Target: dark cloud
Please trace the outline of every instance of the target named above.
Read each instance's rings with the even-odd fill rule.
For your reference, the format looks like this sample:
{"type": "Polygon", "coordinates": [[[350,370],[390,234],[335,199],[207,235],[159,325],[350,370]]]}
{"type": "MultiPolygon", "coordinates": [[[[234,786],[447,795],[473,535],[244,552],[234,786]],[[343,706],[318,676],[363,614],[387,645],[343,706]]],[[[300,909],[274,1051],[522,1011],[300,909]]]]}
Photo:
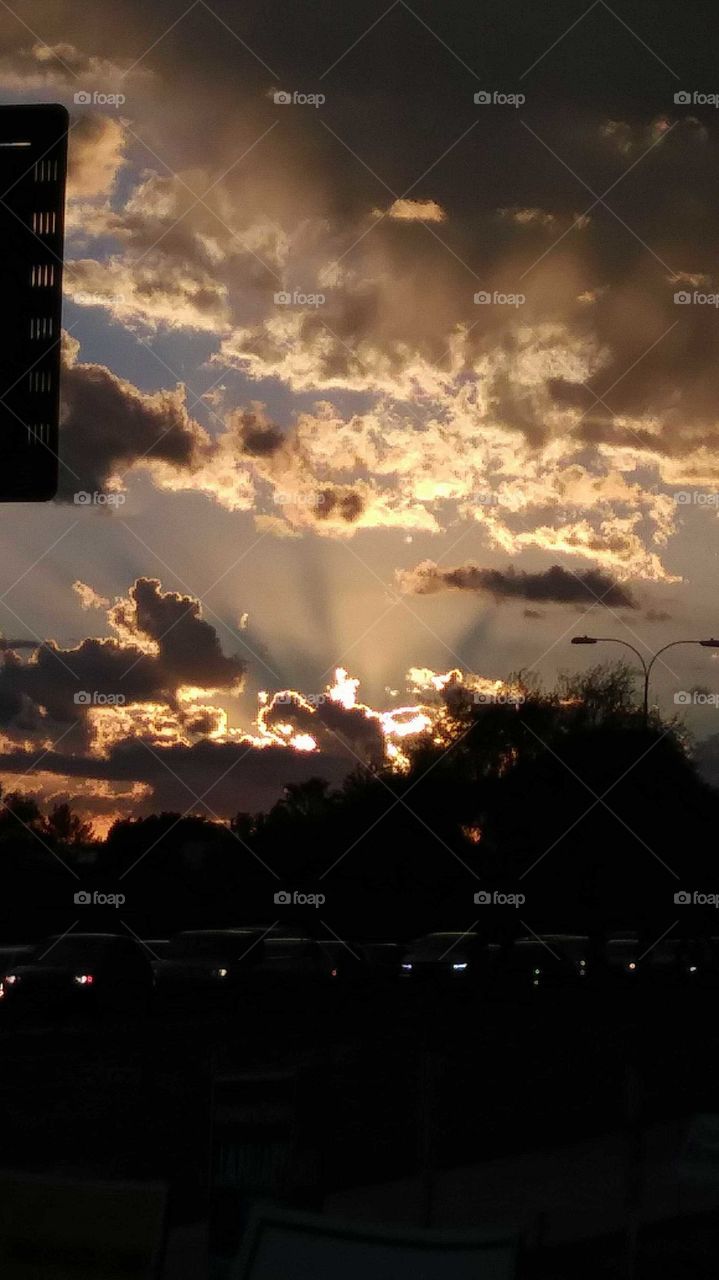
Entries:
{"type": "Polygon", "coordinates": [[[298,694],[282,694],[275,697],[262,718],[269,729],[280,724],[290,724],[297,732],[311,735],[321,749],[331,753],[343,753],[344,743],[355,760],[359,757],[365,763],[380,764],[384,757],[384,739],[378,718],[367,717],[365,710],[359,707],[346,707],[324,693],[310,704],[298,694]]]}
{"type": "Polygon", "coordinates": [[[63,648],[50,640],[39,646],[29,661],[23,662],[8,648],[0,668],[0,722],[17,734],[23,732],[33,709],[34,727],[53,725],[77,724],[81,739],[85,733],[87,714],[94,704],[80,695],[98,695],[101,700],[119,700],[120,704],[165,702],[174,706],[178,690],[184,686],[219,689],[230,692],[238,689],[247,668],[243,659],[223,655],[215,629],[202,618],[200,602],[191,597],[163,591],[159,581],[140,577],[131,588],[127,597],[110,608],[108,616],[118,638],[86,638],[74,648],[63,648]]]}
{"type": "Polygon", "coordinates": [[[323,488],[318,492],[316,512],[318,519],[327,520],[331,518],[338,518],[350,524],[357,520],[362,513],[364,504],[361,494],[354,490],[341,490],[329,488],[323,488]]]}
{"type": "Polygon", "coordinates": [[[255,457],[263,457],[274,454],[282,445],[284,438],[280,429],[272,423],[268,422],[259,413],[252,411],[245,411],[238,414],[235,419],[243,451],[255,457]]]}
{"type": "Polygon", "coordinates": [[[607,606],[636,608],[636,602],[626,587],[614,581],[599,569],[572,574],[557,564],[542,572],[529,572],[515,569],[511,566],[505,570],[483,568],[471,562],[452,568],[442,568],[431,561],[425,561],[409,571],[400,571],[397,576],[403,592],[423,595],[432,594],[449,589],[474,592],[489,595],[496,601],[521,600],[572,605],[596,602],[607,606]]]}
{"type": "Polygon", "coordinates": [[[78,491],[104,491],[111,480],[142,460],[168,463],[177,468],[191,470],[199,461],[206,444],[204,433],[186,412],[184,388],[145,394],[101,365],[77,362],[78,343],[72,338],[65,340],[62,393],[60,497],[71,501],[78,491]]]}
{"type": "Polygon", "coordinates": [[[357,708],[346,708],[322,695],[312,707],[294,695],[264,709],[262,730],[256,736],[228,730],[223,708],[202,704],[201,689],[232,695],[240,690],[247,666],[241,658],[223,654],[215,628],[204,620],[198,599],[163,589],[157,579],[139,578],[106,612],[114,637],[87,637],[72,649],[47,640],[25,662],[6,639],[0,672],[0,720],[7,740],[0,762],[0,775],[26,774],[42,795],[66,797],[77,779],[75,803],[89,813],[150,812],[160,809],[210,811],[226,819],[240,809],[267,809],[281,796],[284,785],[320,774],[336,785],[361,759],[372,764],[384,758],[380,723],[357,708]],[[298,734],[313,734],[318,750],[293,750],[276,727],[291,724],[298,734]],[[98,707],[110,709],[98,740],[94,713],[98,707]],[[207,808],[193,799],[206,793],[207,808]]]}
{"type": "MultiPolygon", "coordinates": [[[[143,783],[151,790],[145,799],[122,805],[124,809],[132,808],[133,814],[165,811],[212,813],[227,819],[241,810],[255,811],[268,808],[280,797],[285,786],[320,775],[336,786],[347,774],[355,763],[341,752],[300,752],[277,746],[252,746],[244,742],[216,742],[206,739],[193,744],[153,745],[151,749],[136,738],[118,743],[102,758],[52,751],[44,755],[39,766],[42,773],[103,783],[143,783]],[[196,800],[205,793],[206,806],[196,800]]],[[[31,772],[39,753],[19,750],[0,754],[0,774],[26,774],[31,772]]]]}
{"type": "MultiPolygon", "coordinates": [[[[165,673],[170,687],[186,684],[232,690],[238,687],[245,673],[246,663],[238,657],[227,657],[223,654],[215,628],[203,619],[201,605],[197,599],[172,592],[163,592],[159,580],[140,577],[129,591],[130,607],[119,606],[123,626],[128,626],[157,643],[159,650],[158,662],[165,673]]],[[[111,620],[116,616],[111,610],[111,620]]]]}

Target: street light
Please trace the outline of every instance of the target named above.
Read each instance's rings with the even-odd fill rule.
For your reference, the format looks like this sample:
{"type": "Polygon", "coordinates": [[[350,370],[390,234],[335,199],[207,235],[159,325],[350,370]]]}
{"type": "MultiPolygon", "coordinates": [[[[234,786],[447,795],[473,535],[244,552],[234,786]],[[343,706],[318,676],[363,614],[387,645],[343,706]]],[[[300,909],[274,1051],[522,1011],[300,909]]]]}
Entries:
{"type": "Polygon", "coordinates": [[[697,644],[703,647],[719,649],[719,640],[713,638],[705,639],[678,640],[669,643],[661,648],[652,655],[648,663],[638,649],[627,641],[613,637],[594,637],[586,635],[573,637],[570,643],[578,645],[591,645],[602,642],[621,644],[631,649],[638,659],[642,667],[644,678],[644,691],[643,712],[645,726],[648,722],[649,704],[649,684],[650,676],[654,663],[666,650],[677,645],[690,644],[697,644]]]}

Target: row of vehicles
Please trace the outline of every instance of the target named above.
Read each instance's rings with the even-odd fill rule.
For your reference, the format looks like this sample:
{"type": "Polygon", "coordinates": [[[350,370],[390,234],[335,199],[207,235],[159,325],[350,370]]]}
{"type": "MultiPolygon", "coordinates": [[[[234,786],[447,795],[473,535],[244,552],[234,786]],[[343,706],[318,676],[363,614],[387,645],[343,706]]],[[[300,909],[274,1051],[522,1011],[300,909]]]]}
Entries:
{"type": "Polygon", "coordinates": [[[475,932],[446,931],[433,933],[404,945],[393,942],[321,939],[277,925],[183,931],[170,938],[139,939],[127,934],[70,932],[30,947],[0,948],[0,1008],[18,1011],[102,1008],[117,1012],[148,1012],[153,1005],[181,1006],[195,999],[219,1003],[244,992],[269,997],[318,986],[372,990],[403,984],[416,989],[431,985],[511,991],[620,981],[634,986],[652,983],[719,981],[719,939],[663,939],[653,944],[628,933],[597,943],[582,935],[552,934],[514,938],[504,943],[488,942],[475,932]]]}

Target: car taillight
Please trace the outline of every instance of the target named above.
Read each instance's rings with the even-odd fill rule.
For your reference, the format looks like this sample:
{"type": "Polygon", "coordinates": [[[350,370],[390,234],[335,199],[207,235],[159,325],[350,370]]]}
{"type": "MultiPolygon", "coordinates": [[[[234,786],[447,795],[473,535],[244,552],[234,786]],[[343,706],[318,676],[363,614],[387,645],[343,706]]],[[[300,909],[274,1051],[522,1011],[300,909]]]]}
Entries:
{"type": "Polygon", "coordinates": [[[4,980],[5,984],[9,985],[13,985],[19,982],[20,980],[19,976],[15,974],[11,974],[6,976],[4,980]]]}
{"type": "Polygon", "coordinates": [[[75,975],[73,980],[77,985],[86,986],[92,985],[94,981],[94,975],[90,974],[78,974],[80,975],[75,975]]]}

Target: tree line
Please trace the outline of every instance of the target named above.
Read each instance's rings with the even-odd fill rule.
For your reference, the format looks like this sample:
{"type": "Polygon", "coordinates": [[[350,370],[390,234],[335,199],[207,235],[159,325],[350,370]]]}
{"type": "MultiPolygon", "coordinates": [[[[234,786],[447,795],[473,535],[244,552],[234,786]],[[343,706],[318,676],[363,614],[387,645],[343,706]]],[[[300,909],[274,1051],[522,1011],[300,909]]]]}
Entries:
{"type": "MultiPolygon", "coordinates": [[[[44,816],[33,799],[15,791],[4,796],[0,813],[5,918],[39,903],[43,911],[67,913],[68,867],[85,885],[125,892],[124,916],[144,933],[191,925],[223,925],[325,917],[333,930],[373,936],[407,937],[426,928],[477,926],[496,936],[521,931],[520,917],[533,929],[632,928],[649,921],[673,923],[677,891],[719,889],[715,852],[719,815],[719,792],[700,778],[691,743],[679,721],[654,715],[645,723],[629,668],[611,663],[559,681],[550,691],[520,674],[510,681],[515,701],[478,703],[469,689],[454,688],[433,728],[408,743],[406,769],[356,767],[334,791],[321,776],[287,788],[276,804],[265,813],[239,812],[225,825],[198,814],[162,813],[116,821],[103,841],[94,839],[90,825],[63,803],[44,816]],[[323,894],[325,904],[302,913],[274,903],[278,891],[323,894]]],[[[688,929],[711,930],[711,910],[690,919],[685,906],[679,913],[688,929]]]]}

